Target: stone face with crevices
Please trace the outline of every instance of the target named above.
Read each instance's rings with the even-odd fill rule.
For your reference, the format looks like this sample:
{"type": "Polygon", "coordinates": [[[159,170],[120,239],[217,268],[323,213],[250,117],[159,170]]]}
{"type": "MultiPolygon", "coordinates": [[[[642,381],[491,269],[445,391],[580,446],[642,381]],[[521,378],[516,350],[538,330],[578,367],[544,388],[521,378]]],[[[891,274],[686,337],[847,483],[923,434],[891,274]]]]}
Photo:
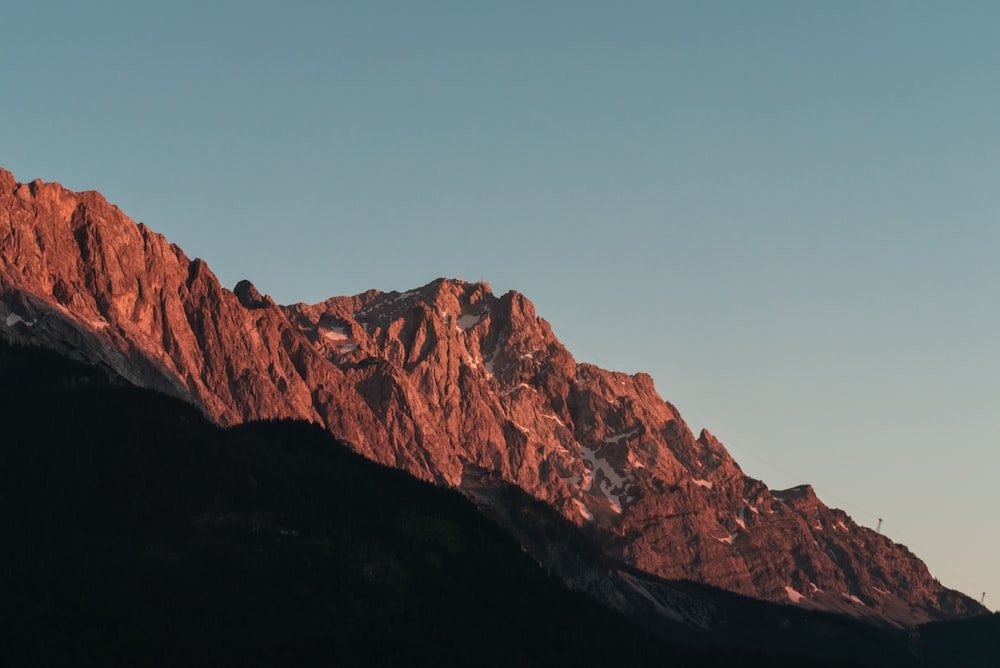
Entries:
{"type": "Polygon", "coordinates": [[[11,174],[0,169],[0,331],[8,339],[45,345],[105,366],[131,382],[186,398],[224,426],[254,419],[295,418],[318,422],[366,456],[425,479],[461,488],[486,475],[514,483],[582,527],[614,558],[665,578],[701,581],[753,596],[906,624],[982,612],[976,601],[940,586],[914,554],[820,502],[808,485],[778,492],[745,475],[720,442],[706,431],[695,438],[676,409],[659,396],[649,375],[615,373],[575,361],[525,297],[515,292],[494,296],[488,284],[441,279],[406,293],[372,291],[310,305],[279,306],[247,281],[225,290],[203,260],[193,259],[142,224],[136,224],[96,192],[74,193],[52,183],[18,184],[11,174]]]}

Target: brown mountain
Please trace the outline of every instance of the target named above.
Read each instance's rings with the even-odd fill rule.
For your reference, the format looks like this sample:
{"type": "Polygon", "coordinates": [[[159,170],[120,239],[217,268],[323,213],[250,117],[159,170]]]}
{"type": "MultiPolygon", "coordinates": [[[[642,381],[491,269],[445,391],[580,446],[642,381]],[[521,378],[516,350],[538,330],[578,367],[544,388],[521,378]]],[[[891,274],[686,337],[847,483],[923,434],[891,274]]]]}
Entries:
{"type": "Polygon", "coordinates": [[[514,292],[495,297],[487,284],[441,279],[406,293],[372,291],[310,305],[279,306],[244,280],[231,291],[222,287],[207,265],[128,217],[96,192],[74,193],[54,183],[18,184],[11,173],[0,170],[0,333],[9,340],[41,344],[106,367],[131,382],[186,398],[223,426],[261,418],[302,418],[317,422],[367,456],[423,478],[463,489],[486,507],[498,505],[490,481],[510,481],[583,528],[611,558],[664,578],[696,580],[764,599],[843,612],[902,625],[984,612],[977,602],[939,584],[907,548],[853,522],[844,512],[826,507],[807,485],[779,492],[744,474],[720,442],[706,431],[695,438],[676,409],[659,396],[649,375],[614,373],[575,360],[524,296],[514,292]]]}

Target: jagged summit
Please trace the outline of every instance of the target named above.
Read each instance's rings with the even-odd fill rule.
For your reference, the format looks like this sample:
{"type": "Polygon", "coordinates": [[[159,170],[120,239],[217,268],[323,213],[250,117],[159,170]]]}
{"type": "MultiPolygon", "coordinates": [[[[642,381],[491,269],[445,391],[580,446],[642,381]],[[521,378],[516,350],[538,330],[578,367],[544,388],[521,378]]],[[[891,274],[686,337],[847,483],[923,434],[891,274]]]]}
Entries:
{"type": "Polygon", "coordinates": [[[675,407],[660,398],[649,375],[616,373],[577,362],[523,295],[512,291],[497,297],[487,284],[440,278],[414,290],[335,297],[319,303],[278,306],[246,280],[229,290],[222,287],[205,262],[193,259],[94,193],[73,193],[56,184],[18,185],[7,172],[0,174],[0,334],[10,340],[41,344],[107,366],[131,382],[182,397],[223,425],[268,418],[298,418],[318,423],[368,457],[425,479],[468,490],[482,490],[484,476],[515,484],[583,528],[609,557],[665,578],[702,581],[745,594],[906,624],[982,611],[974,601],[941,586],[908,550],[855,523],[842,511],[827,508],[810,490],[777,492],[743,473],[722,444],[706,430],[695,438],[675,407]]]}
{"type": "Polygon", "coordinates": [[[371,290],[355,297],[336,297],[311,307],[315,309],[326,309],[336,304],[345,308],[350,304],[352,317],[373,324],[394,320],[419,304],[430,308],[439,313],[453,318],[459,328],[468,328],[476,316],[482,315],[500,300],[493,295],[488,282],[469,283],[459,279],[439,278],[423,286],[401,293],[396,291],[382,292],[371,290]]]}
{"type": "Polygon", "coordinates": [[[0,194],[9,194],[17,187],[18,183],[14,174],[7,170],[0,167],[0,194]]]}
{"type": "Polygon", "coordinates": [[[268,296],[263,296],[253,284],[249,280],[245,279],[238,282],[234,287],[233,291],[242,305],[249,309],[254,309],[274,307],[276,303],[268,296]]]}

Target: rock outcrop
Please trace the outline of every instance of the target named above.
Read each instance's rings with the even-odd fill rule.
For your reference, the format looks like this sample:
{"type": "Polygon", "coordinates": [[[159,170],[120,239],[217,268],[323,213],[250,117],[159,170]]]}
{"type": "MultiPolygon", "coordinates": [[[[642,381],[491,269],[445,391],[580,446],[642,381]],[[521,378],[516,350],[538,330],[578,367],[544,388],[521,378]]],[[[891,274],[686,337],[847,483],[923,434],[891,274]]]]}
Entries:
{"type": "Polygon", "coordinates": [[[649,375],[615,373],[576,361],[525,297],[513,291],[496,297],[487,284],[440,279],[407,293],[370,291],[311,305],[278,306],[246,280],[227,291],[202,260],[191,260],[161,236],[134,222],[95,192],[73,193],[54,183],[17,184],[11,173],[0,171],[0,332],[10,340],[42,344],[104,366],[129,381],[188,399],[222,425],[269,418],[302,418],[317,422],[370,458],[442,484],[480,490],[485,477],[514,483],[579,525],[613,558],[664,578],[696,580],[757,597],[865,616],[903,625],[982,612],[978,603],[937,583],[922,562],[902,546],[855,523],[844,512],[826,507],[807,485],[779,492],[745,475],[720,442],[704,430],[696,439],[674,406],[661,399],[649,375]]]}

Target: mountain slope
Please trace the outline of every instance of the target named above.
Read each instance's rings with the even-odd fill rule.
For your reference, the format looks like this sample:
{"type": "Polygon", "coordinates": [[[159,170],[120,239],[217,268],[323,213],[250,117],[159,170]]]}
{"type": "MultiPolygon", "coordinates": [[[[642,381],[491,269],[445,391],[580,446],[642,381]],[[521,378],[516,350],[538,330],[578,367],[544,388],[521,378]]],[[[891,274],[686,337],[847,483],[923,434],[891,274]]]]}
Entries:
{"type": "Polygon", "coordinates": [[[101,375],[39,352],[0,345],[0,418],[5,436],[0,447],[0,532],[0,587],[5,603],[0,626],[0,663],[7,665],[324,665],[458,664],[475,654],[479,665],[548,665],[560,658],[578,661],[593,657],[651,666],[650,656],[671,651],[698,664],[698,653],[668,646],[545,575],[509,537],[481,517],[460,494],[426,484],[347,452],[320,428],[302,423],[253,423],[227,432],[206,421],[193,407],[150,392],[107,382],[101,375]]]}
{"type": "Polygon", "coordinates": [[[580,526],[613,558],[664,578],[700,581],[745,594],[905,625],[984,612],[974,600],[940,586],[913,553],[820,503],[807,485],[777,493],[744,474],[722,445],[706,431],[695,438],[675,408],[660,398],[649,375],[623,375],[576,362],[525,298],[514,291],[497,298],[486,284],[439,279],[417,290],[338,297],[316,305],[277,306],[244,280],[231,291],[221,287],[207,266],[125,216],[96,193],[73,193],[54,183],[17,184],[12,175],[0,171],[0,329],[9,340],[38,343],[106,365],[130,381],[184,398],[224,425],[265,418],[294,418],[316,422],[373,460],[476,494],[485,475],[513,483],[580,526]]]}
{"type": "MultiPolygon", "coordinates": [[[[319,427],[300,422],[249,423],[226,431],[208,422],[191,405],[120,382],[114,376],[44,351],[0,344],[0,420],[6,438],[0,441],[0,565],[0,588],[6,605],[0,610],[0,662],[4,665],[400,665],[547,665],[597,661],[624,665],[745,666],[908,666],[904,631],[874,627],[848,618],[762,602],[692,583],[664,583],[604,558],[577,528],[516,488],[494,480],[491,498],[503,501],[502,529],[485,518],[465,497],[352,454],[319,427]],[[629,605],[631,622],[566,587],[531,558],[536,547],[555,552],[563,580],[601,579],[610,603],[631,598],[648,606],[629,605]]],[[[973,656],[965,666],[991,666],[990,631],[976,619],[928,634],[926,665],[956,665],[955,656],[973,656]]]]}

